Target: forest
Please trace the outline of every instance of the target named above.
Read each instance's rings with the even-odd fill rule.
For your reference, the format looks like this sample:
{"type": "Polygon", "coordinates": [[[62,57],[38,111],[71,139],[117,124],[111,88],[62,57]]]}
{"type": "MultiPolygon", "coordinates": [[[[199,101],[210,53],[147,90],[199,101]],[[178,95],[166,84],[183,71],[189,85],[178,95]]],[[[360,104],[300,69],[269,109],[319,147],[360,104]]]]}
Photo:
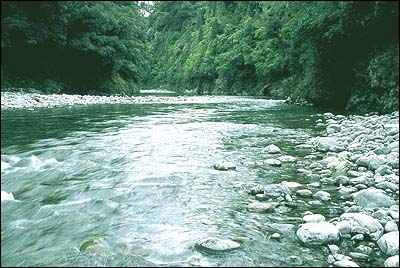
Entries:
{"type": "Polygon", "coordinates": [[[135,94],[144,88],[165,88],[188,94],[227,95],[260,95],[276,98],[287,98],[294,103],[311,103],[321,107],[329,107],[354,112],[369,112],[388,113],[399,109],[399,1],[272,1],[268,2],[248,1],[176,1],[172,2],[108,1],[36,1],[1,1],[1,90],[34,89],[47,93],[112,94],[135,94]],[[149,15],[143,16],[143,10],[147,11],[149,15]]]}

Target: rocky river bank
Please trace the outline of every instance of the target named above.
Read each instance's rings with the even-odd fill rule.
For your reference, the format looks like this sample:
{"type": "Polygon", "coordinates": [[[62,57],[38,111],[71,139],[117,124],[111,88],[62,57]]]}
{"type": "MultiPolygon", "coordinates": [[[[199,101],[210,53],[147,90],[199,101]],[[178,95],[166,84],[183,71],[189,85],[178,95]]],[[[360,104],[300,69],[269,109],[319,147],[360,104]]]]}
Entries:
{"type": "MultiPolygon", "coordinates": [[[[248,205],[248,209],[268,213],[285,208],[296,208],[305,204],[310,208],[322,205],[329,207],[330,215],[322,215],[309,210],[303,212],[302,225],[287,224],[296,231],[295,236],[305,247],[320,247],[328,264],[339,267],[358,267],[360,263],[365,263],[377,258],[384,259],[380,266],[399,267],[399,113],[395,112],[389,115],[347,116],[326,113],[320,116],[316,127],[320,129],[320,136],[310,139],[308,143],[298,145],[298,148],[309,148],[311,153],[300,160],[285,154],[275,145],[269,145],[264,149],[268,159],[264,161],[266,165],[278,167],[285,162],[294,162],[293,166],[300,177],[304,177],[312,181],[306,185],[295,182],[284,181],[278,184],[258,185],[249,189],[249,194],[253,195],[255,200],[248,205]]],[[[215,169],[226,170],[233,169],[233,164],[221,162],[214,165],[215,169]]],[[[277,232],[271,235],[270,239],[279,239],[287,233],[277,232]]],[[[290,256],[294,258],[302,258],[298,256],[290,256]]]]}

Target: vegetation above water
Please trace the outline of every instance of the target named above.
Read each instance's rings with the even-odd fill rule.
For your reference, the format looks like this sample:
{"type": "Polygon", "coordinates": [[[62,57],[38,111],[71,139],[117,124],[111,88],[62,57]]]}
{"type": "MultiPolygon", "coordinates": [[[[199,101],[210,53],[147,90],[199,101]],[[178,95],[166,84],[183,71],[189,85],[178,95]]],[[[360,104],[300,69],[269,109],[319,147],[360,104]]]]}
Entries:
{"type": "Polygon", "coordinates": [[[376,111],[384,113],[399,109],[399,31],[398,27],[399,3],[386,1],[318,2],[295,2],[283,1],[277,2],[233,1],[211,2],[195,1],[155,2],[151,5],[134,2],[6,2],[1,3],[2,13],[1,72],[2,88],[15,87],[26,87],[40,88],[53,92],[96,93],[134,93],[141,87],[166,87],[181,91],[188,91],[198,94],[219,94],[264,95],[284,98],[289,97],[295,101],[303,100],[319,105],[359,111],[376,111]],[[141,14],[141,8],[147,9],[151,14],[146,17],[141,14]]]}

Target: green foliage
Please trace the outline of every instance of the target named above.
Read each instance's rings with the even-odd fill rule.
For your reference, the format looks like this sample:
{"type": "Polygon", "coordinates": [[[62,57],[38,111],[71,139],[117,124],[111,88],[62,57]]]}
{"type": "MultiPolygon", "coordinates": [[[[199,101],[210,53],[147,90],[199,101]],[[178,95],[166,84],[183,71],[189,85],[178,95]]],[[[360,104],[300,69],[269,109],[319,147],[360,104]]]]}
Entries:
{"type": "Polygon", "coordinates": [[[399,2],[379,1],[269,1],[265,2],[251,1],[174,1],[170,2],[156,1],[151,4],[145,2],[123,1],[102,1],[13,2],[3,1],[1,5],[2,23],[2,87],[25,85],[46,89],[51,92],[110,93],[122,93],[131,94],[138,91],[139,84],[150,86],[161,86],[203,94],[232,94],[255,95],[261,94],[283,98],[290,96],[292,100],[305,100],[319,105],[340,108],[372,110],[387,112],[398,109],[398,83],[399,2]],[[148,17],[141,16],[141,8],[150,13],[148,17]]]}
{"type": "Polygon", "coordinates": [[[95,89],[100,90],[114,86],[115,88],[106,92],[123,90],[129,92],[119,79],[136,82],[142,79],[149,66],[147,49],[146,44],[145,21],[136,2],[106,2],[96,1],[46,2],[48,1],[30,2],[26,1],[16,2],[3,1],[1,5],[2,9],[2,71],[4,67],[4,78],[11,84],[15,83],[13,76],[28,78],[40,84],[50,92],[68,91],[84,93],[95,89]],[[51,80],[59,80],[58,85],[47,82],[51,80]]]}

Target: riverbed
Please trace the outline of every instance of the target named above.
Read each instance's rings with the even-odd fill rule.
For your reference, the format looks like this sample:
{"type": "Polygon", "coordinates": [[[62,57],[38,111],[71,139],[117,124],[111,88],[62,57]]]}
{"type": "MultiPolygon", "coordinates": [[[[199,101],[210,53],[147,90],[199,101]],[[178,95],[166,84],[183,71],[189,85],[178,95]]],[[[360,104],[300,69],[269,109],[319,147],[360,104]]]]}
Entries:
{"type": "MultiPolygon", "coordinates": [[[[304,186],[317,180],[301,171],[306,165],[302,162],[305,156],[314,155],[316,161],[325,157],[311,146],[309,141],[327,131],[318,124],[324,118],[323,111],[310,106],[286,105],[283,101],[252,97],[218,96],[166,97],[142,96],[142,102],[62,106],[50,108],[40,106],[33,109],[1,109],[1,190],[13,194],[15,200],[1,203],[1,266],[280,266],[329,266],[328,254],[320,247],[312,247],[299,241],[295,231],[302,222],[305,211],[324,215],[327,221],[336,219],[345,211],[334,184],[321,185],[319,189],[331,193],[332,201],[315,204],[311,198],[298,196],[296,206],[280,206],[266,213],[248,206],[256,200],[249,192],[252,187],[259,185],[279,184],[283,181],[296,182],[304,186]],[[240,245],[237,249],[221,252],[205,252],[196,247],[197,241],[209,237],[217,237],[234,241],[240,245]],[[265,148],[272,143],[280,148],[280,156],[293,156],[297,161],[283,162],[276,166],[266,164],[265,160],[278,157],[265,152],[265,148]],[[223,171],[214,169],[213,165],[222,160],[234,163],[235,169],[223,171]]],[[[379,254],[371,254],[371,259],[358,261],[360,265],[382,265],[386,257],[379,254]]]]}

